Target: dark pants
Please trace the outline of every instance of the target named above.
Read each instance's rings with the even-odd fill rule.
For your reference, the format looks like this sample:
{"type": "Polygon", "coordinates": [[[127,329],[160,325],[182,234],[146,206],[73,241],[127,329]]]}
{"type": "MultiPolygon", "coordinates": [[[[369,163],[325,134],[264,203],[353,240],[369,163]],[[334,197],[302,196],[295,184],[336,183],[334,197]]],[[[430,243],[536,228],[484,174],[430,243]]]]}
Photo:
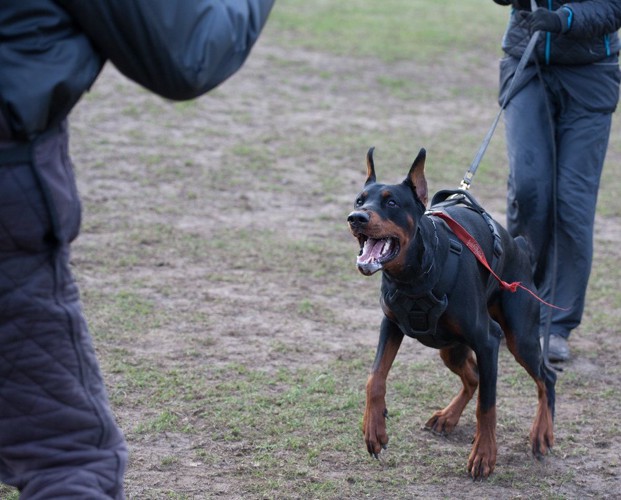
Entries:
{"type": "MultiPolygon", "coordinates": [[[[110,411],[105,389],[82,312],[77,288],[69,267],[69,244],[79,231],[79,204],[71,165],[67,155],[67,136],[62,127],[32,146],[32,161],[19,161],[0,165],[0,479],[20,489],[23,498],[33,499],[68,498],[123,498],[123,476],[127,459],[126,445],[110,411]]],[[[0,141],[0,160],[7,144],[0,141]]]]}
{"type": "Polygon", "coordinates": [[[598,190],[611,127],[611,115],[616,102],[606,112],[589,110],[571,94],[562,80],[563,71],[547,71],[543,68],[544,85],[539,77],[535,76],[510,100],[505,113],[506,136],[510,170],[508,186],[507,226],[510,234],[526,236],[532,248],[534,261],[535,282],[542,298],[568,310],[564,311],[542,307],[541,326],[546,326],[547,315],[551,314],[551,333],[567,338],[571,330],[580,325],[585,303],[585,296],[592,263],[594,221],[598,190]],[[553,284],[554,241],[556,237],[557,280],[553,284]],[[554,213],[553,193],[556,189],[556,229],[553,228],[554,213]],[[553,286],[556,292],[552,298],[553,286]]]}

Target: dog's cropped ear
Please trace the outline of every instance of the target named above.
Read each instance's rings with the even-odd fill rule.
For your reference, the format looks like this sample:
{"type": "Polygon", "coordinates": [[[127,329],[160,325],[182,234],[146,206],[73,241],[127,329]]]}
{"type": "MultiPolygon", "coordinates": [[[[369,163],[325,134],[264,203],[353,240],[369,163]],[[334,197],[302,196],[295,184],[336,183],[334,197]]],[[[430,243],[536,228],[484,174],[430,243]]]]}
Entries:
{"type": "Polygon", "coordinates": [[[410,183],[415,192],[416,195],[426,208],[428,199],[428,193],[427,182],[425,178],[424,171],[426,156],[426,149],[421,148],[411,167],[406,181],[410,183]]]}
{"type": "Polygon", "coordinates": [[[365,186],[371,183],[376,183],[376,176],[374,166],[373,153],[375,148],[371,147],[368,151],[366,156],[367,168],[367,179],[365,183],[365,186]]]}

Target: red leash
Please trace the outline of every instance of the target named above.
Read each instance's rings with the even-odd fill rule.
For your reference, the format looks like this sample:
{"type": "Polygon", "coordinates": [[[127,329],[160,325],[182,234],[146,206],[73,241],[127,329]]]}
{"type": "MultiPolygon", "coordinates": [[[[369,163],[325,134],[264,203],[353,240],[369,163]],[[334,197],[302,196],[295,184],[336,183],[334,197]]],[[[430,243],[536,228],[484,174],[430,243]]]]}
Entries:
{"type": "Polygon", "coordinates": [[[469,234],[467,230],[445,212],[438,211],[434,211],[427,214],[438,217],[445,221],[450,228],[455,234],[467,247],[477,259],[492,275],[499,283],[502,289],[515,293],[519,287],[526,291],[539,301],[547,306],[564,311],[568,309],[553,305],[543,300],[532,291],[519,282],[508,283],[502,280],[493,270],[489,264],[481,247],[475,239],[469,234]]]}

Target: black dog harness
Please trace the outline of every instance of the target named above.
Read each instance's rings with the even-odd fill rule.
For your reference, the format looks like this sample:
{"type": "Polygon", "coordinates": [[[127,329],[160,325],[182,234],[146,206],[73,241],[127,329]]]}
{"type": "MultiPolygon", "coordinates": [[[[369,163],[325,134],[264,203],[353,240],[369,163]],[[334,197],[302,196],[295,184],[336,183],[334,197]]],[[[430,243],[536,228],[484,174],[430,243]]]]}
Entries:
{"type": "MultiPolygon", "coordinates": [[[[458,189],[456,190],[442,190],[435,194],[432,200],[431,207],[428,213],[436,211],[442,211],[447,208],[452,206],[461,205],[474,211],[480,215],[485,221],[493,237],[493,252],[491,265],[491,269],[495,272],[499,267],[503,259],[503,249],[500,234],[496,225],[492,218],[467,190],[458,189]]],[[[487,289],[488,295],[497,284],[493,276],[490,275],[488,282],[487,289]]]]}
{"type": "MultiPolygon", "coordinates": [[[[382,292],[382,300],[395,317],[396,322],[404,334],[417,340],[426,345],[437,348],[449,344],[450,340],[440,338],[436,335],[438,322],[448,304],[447,294],[453,289],[459,270],[463,245],[456,239],[449,237],[442,271],[437,280],[428,280],[422,285],[410,285],[396,284],[388,290],[382,292]]],[[[474,210],[484,218],[494,237],[494,245],[493,268],[497,266],[502,256],[502,248],[499,233],[491,218],[469,193],[461,190],[449,191],[439,191],[433,198],[431,208],[426,214],[433,226],[435,234],[434,254],[439,244],[436,222],[433,213],[454,205],[461,205],[474,210]]],[[[426,279],[436,264],[436,256],[425,274],[426,279]]],[[[490,281],[488,289],[495,284],[490,281]]]]}

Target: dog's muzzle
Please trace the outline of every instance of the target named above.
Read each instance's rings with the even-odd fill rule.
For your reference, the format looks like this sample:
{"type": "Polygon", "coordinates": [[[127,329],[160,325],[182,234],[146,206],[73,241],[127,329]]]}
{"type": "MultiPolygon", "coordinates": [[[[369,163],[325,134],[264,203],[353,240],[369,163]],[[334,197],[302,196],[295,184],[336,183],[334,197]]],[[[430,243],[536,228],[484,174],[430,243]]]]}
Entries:
{"type": "Polygon", "coordinates": [[[370,220],[370,216],[367,212],[361,211],[353,211],[347,218],[352,233],[358,239],[360,246],[360,252],[357,258],[357,267],[362,274],[369,276],[382,269],[385,263],[393,259],[399,251],[399,244],[397,239],[392,237],[376,238],[371,237],[365,234],[365,229],[370,220]]]}

